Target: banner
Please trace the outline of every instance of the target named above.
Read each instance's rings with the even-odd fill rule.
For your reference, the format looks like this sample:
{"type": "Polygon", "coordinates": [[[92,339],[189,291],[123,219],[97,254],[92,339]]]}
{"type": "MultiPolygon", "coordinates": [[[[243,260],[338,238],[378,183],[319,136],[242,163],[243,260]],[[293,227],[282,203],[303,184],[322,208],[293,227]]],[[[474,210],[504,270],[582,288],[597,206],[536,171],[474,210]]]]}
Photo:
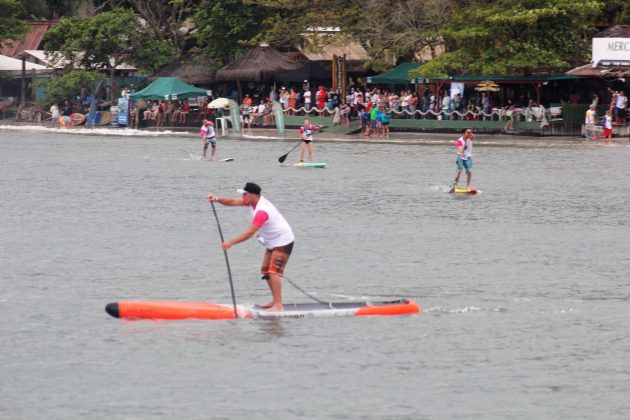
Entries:
{"type": "Polygon", "coordinates": [[[128,100],[125,98],[118,98],[118,109],[117,120],[119,125],[128,125],[128,100]]]}
{"type": "Polygon", "coordinates": [[[237,133],[241,133],[241,121],[240,110],[238,104],[234,100],[230,99],[228,102],[229,106],[230,117],[232,124],[232,129],[237,133]]]}
{"type": "Polygon", "coordinates": [[[278,132],[278,134],[284,135],[285,133],[285,129],[284,114],[282,106],[279,102],[275,101],[273,101],[273,105],[272,109],[275,115],[275,121],[278,132]]]}

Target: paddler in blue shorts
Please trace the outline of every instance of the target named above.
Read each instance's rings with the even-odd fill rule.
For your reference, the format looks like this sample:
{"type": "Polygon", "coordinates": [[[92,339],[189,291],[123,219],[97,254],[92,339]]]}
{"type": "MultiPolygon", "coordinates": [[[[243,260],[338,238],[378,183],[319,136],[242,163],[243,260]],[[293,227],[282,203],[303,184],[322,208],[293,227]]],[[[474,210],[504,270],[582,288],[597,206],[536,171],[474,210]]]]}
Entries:
{"type": "Polygon", "coordinates": [[[471,183],[473,162],[472,157],[473,142],[474,136],[471,129],[466,129],[461,137],[457,140],[456,145],[458,151],[457,162],[456,160],[457,169],[455,179],[452,187],[449,192],[453,193],[457,187],[462,170],[465,170],[467,176],[466,189],[469,189],[471,183]]]}
{"type": "Polygon", "coordinates": [[[248,229],[242,234],[222,243],[222,247],[225,251],[234,245],[247,240],[256,234],[258,239],[266,248],[261,269],[262,279],[267,281],[272,294],[272,301],[262,307],[271,311],[283,311],[283,305],[281,291],[281,278],[293,248],[294,240],[294,234],[289,224],[273,204],[261,195],[261,187],[254,183],[249,182],[242,188],[237,191],[242,194],[242,198],[220,198],[210,194],[207,200],[229,206],[248,206],[252,215],[252,220],[248,229]]]}
{"type": "Polygon", "coordinates": [[[201,138],[204,143],[202,159],[205,160],[207,152],[208,146],[211,145],[211,160],[215,160],[216,146],[216,133],[214,128],[214,124],[208,119],[204,119],[203,124],[201,128],[200,133],[201,138]]]}

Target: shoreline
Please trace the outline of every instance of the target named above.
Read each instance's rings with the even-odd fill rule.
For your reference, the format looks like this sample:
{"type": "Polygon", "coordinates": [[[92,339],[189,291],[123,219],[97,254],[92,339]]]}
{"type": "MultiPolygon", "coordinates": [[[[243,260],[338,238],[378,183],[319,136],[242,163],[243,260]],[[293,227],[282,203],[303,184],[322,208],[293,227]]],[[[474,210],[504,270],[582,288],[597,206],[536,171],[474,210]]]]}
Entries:
{"type": "MultiPolygon", "coordinates": [[[[89,128],[85,127],[61,128],[42,125],[23,123],[7,123],[0,121],[0,131],[18,131],[42,133],[77,134],[95,134],[107,136],[138,137],[177,137],[198,139],[197,127],[168,128],[162,131],[147,129],[138,129],[115,127],[103,127],[89,128]]],[[[369,144],[439,145],[453,145],[460,133],[404,132],[394,132],[389,134],[388,138],[365,137],[360,134],[347,135],[336,133],[329,133],[325,131],[321,133],[315,133],[315,142],[335,142],[369,144]]],[[[537,137],[503,133],[501,134],[477,134],[475,138],[475,144],[490,147],[550,147],[587,146],[602,145],[601,141],[588,141],[580,137],[555,136],[537,137]]],[[[240,139],[251,141],[259,140],[264,141],[282,141],[293,142],[299,140],[299,133],[297,129],[286,129],[284,135],[278,134],[276,129],[255,128],[242,130],[239,135],[228,129],[228,136],[231,140],[240,139]]],[[[630,145],[630,139],[623,137],[613,137],[610,145],[630,145]]],[[[216,135],[219,140],[224,136],[216,135]]]]}

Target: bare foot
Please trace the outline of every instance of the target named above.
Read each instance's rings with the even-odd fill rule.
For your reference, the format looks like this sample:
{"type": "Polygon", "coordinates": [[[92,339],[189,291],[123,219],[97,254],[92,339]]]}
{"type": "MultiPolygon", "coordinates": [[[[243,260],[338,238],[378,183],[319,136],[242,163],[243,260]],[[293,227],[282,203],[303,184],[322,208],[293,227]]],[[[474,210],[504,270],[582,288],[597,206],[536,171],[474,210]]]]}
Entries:
{"type": "Polygon", "coordinates": [[[259,305],[261,308],[266,309],[267,309],[273,306],[274,303],[273,302],[269,302],[269,303],[263,305],[259,305]]]}
{"type": "Polygon", "coordinates": [[[277,305],[273,305],[265,309],[268,311],[273,312],[279,312],[283,311],[283,305],[281,304],[277,305]]]}

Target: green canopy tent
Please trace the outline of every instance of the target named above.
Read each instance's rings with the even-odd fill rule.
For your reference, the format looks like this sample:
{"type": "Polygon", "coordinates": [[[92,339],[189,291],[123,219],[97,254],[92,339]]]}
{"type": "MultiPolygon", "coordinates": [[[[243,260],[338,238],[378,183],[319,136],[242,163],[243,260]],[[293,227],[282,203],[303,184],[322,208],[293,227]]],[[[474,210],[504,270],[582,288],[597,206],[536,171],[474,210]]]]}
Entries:
{"type": "Polygon", "coordinates": [[[420,64],[416,63],[410,63],[406,62],[400,64],[394,68],[387,72],[374,76],[368,78],[367,82],[370,84],[406,84],[413,83],[414,79],[409,77],[409,72],[416,69],[420,67],[420,64]]]}
{"type": "Polygon", "coordinates": [[[185,99],[186,98],[202,96],[207,96],[208,94],[207,90],[193,86],[175,77],[161,77],[158,78],[145,88],[129,95],[129,99],[160,100],[185,99]]]}

